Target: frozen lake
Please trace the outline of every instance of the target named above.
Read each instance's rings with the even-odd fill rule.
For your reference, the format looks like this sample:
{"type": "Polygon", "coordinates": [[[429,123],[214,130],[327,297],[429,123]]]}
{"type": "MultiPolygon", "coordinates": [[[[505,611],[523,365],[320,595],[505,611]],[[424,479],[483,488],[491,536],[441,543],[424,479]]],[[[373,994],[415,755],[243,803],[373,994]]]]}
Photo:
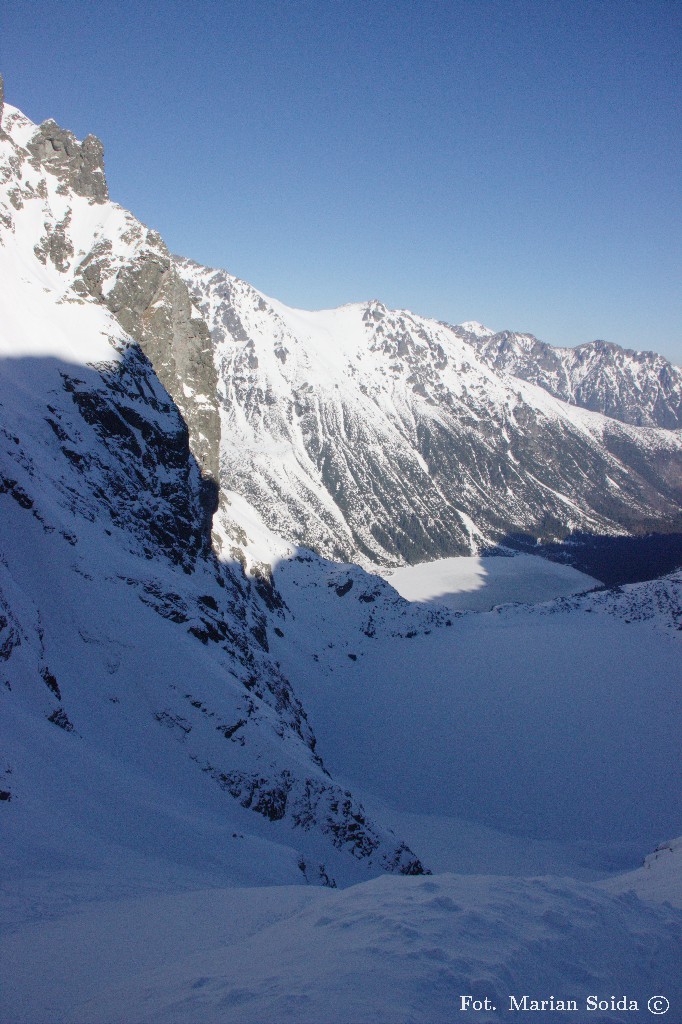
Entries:
{"type": "Polygon", "coordinates": [[[511,557],[489,556],[454,557],[395,569],[384,570],[380,574],[401,596],[410,601],[445,605],[455,611],[488,611],[497,605],[512,602],[537,603],[588,590],[600,585],[599,581],[567,565],[556,563],[535,555],[518,554],[511,557]]]}

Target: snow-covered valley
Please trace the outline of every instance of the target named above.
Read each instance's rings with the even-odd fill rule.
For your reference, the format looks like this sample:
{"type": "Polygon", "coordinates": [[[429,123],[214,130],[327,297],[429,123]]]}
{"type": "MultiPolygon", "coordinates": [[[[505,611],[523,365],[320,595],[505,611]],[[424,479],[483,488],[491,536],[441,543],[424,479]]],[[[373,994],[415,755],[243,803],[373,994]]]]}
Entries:
{"type": "MultiPolygon", "coordinates": [[[[631,997],[637,1010],[589,1010],[589,1021],[648,1021],[647,999],[663,994],[682,1013],[680,859],[682,823],[682,574],[608,589],[576,569],[528,554],[489,554],[514,525],[553,538],[561,525],[622,533],[635,523],[670,530],[680,518],[680,432],[617,422],[491,368],[456,330],[372,303],[314,314],[292,311],[233,278],[171,257],[159,236],[108,199],[98,139],[79,141],[50,121],[38,129],[0,94],[0,833],[1,837],[0,976],[2,1024],[177,1024],[188,1022],[435,1023],[459,1017],[463,996],[494,1002],[476,1020],[518,1020],[509,997],[576,999],[575,1024],[585,1019],[585,999],[631,997]],[[470,555],[422,562],[451,544],[470,555]]],[[[552,1020],[554,1011],[530,1011],[533,1020],[552,1020]]]]}

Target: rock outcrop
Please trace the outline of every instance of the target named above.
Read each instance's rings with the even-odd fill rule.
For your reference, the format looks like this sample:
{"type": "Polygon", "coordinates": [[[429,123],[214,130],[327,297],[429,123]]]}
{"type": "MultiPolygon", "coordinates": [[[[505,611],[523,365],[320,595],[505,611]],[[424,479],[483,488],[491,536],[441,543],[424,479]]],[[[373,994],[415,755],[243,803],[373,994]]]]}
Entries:
{"type": "Polygon", "coordinates": [[[28,145],[29,151],[36,162],[47,170],[56,175],[78,195],[100,202],[108,200],[108,190],[104,168],[104,150],[101,141],[91,133],[82,142],[78,141],[73,133],[62,128],[53,120],[49,119],[42,123],[28,145]]]}
{"type": "MultiPolygon", "coordinates": [[[[216,400],[217,381],[209,329],[197,311],[161,237],[124,210],[109,203],[101,142],[91,135],[81,142],[51,119],[36,127],[11,107],[11,115],[6,121],[24,140],[25,149],[10,138],[13,168],[8,186],[9,201],[17,212],[28,202],[41,202],[42,235],[34,240],[34,255],[44,264],[50,264],[65,277],[77,295],[93,299],[111,311],[125,332],[139,344],[188,425],[190,448],[200,468],[204,534],[210,544],[212,517],[218,506],[220,423],[216,400]],[[79,219],[77,198],[106,207],[103,224],[74,237],[74,218],[79,219]],[[35,186],[21,169],[31,167],[44,179],[35,186]],[[56,179],[56,187],[48,188],[48,180],[56,179]]],[[[5,216],[10,227],[17,216],[8,210],[5,216]]]]}
{"type": "Polygon", "coordinates": [[[219,486],[220,420],[216,402],[217,380],[210,333],[206,324],[193,306],[186,286],[180,277],[161,238],[157,233],[138,225],[131,228],[136,244],[134,257],[121,261],[106,243],[97,244],[76,268],[74,286],[78,293],[91,295],[112,312],[125,331],[137,341],[182,414],[188,427],[191,449],[202,471],[202,498],[208,531],[218,504],[219,486]]]}

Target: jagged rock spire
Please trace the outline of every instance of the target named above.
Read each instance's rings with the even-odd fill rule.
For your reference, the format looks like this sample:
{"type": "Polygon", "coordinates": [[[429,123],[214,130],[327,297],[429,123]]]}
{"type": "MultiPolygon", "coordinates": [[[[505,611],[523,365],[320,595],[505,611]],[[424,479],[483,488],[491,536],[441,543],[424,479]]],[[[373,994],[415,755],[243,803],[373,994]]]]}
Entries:
{"type": "Polygon", "coordinates": [[[108,191],[104,169],[104,151],[102,142],[95,136],[90,134],[80,143],[73,133],[62,128],[53,120],[49,119],[43,122],[27,147],[36,161],[49,171],[64,180],[77,194],[102,202],[108,200],[108,191]]]}

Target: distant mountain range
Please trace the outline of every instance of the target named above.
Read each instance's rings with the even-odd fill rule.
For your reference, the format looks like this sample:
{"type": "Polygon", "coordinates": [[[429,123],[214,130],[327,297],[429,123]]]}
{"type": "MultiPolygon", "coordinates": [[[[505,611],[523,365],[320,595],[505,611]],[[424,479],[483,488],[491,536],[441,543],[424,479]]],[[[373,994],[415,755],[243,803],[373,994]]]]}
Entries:
{"type": "Polygon", "coordinates": [[[457,334],[474,345],[487,364],[495,369],[538,385],[561,400],[637,426],[655,426],[671,429],[682,428],[682,370],[654,352],[637,352],[603,341],[595,341],[572,348],[557,348],[540,341],[532,335],[506,331],[494,333],[476,324],[464,324],[455,329],[457,334]]]}
{"type": "Polygon", "coordinates": [[[598,534],[676,530],[682,522],[682,434],[648,425],[653,416],[670,417],[679,401],[681,373],[658,356],[637,357],[613,346],[594,345],[575,350],[577,364],[590,363],[580,388],[576,369],[570,397],[551,394],[550,352],[558,365],[569,366],[568,350],[554,350],[519,335],[495,335],[476,325],[452,327],[371,301],[313,313],[289,308],[230,275],[176,257],[175,264],[210,329],[214,345],[223,436],[232,440],[221,448],[222,485],[243,494],[256,506],[272,529],[327,556],[371,565],[419,561],[484,549],[520,532],[550,542],[577,530],[598,534]],[[595,401],[598,394],[611,411],[617,403],[620,418],[578,407],[595,401]],[[527,359],[498,365],[511,345],[527,359]],[[652,400],[639,408],[635,386],[652,400]],[[537,368],[532,383],[521,378],[531,365],[537,368]],[[639,416],[647,420],[646,428],[631,423],[639,416]]]}

